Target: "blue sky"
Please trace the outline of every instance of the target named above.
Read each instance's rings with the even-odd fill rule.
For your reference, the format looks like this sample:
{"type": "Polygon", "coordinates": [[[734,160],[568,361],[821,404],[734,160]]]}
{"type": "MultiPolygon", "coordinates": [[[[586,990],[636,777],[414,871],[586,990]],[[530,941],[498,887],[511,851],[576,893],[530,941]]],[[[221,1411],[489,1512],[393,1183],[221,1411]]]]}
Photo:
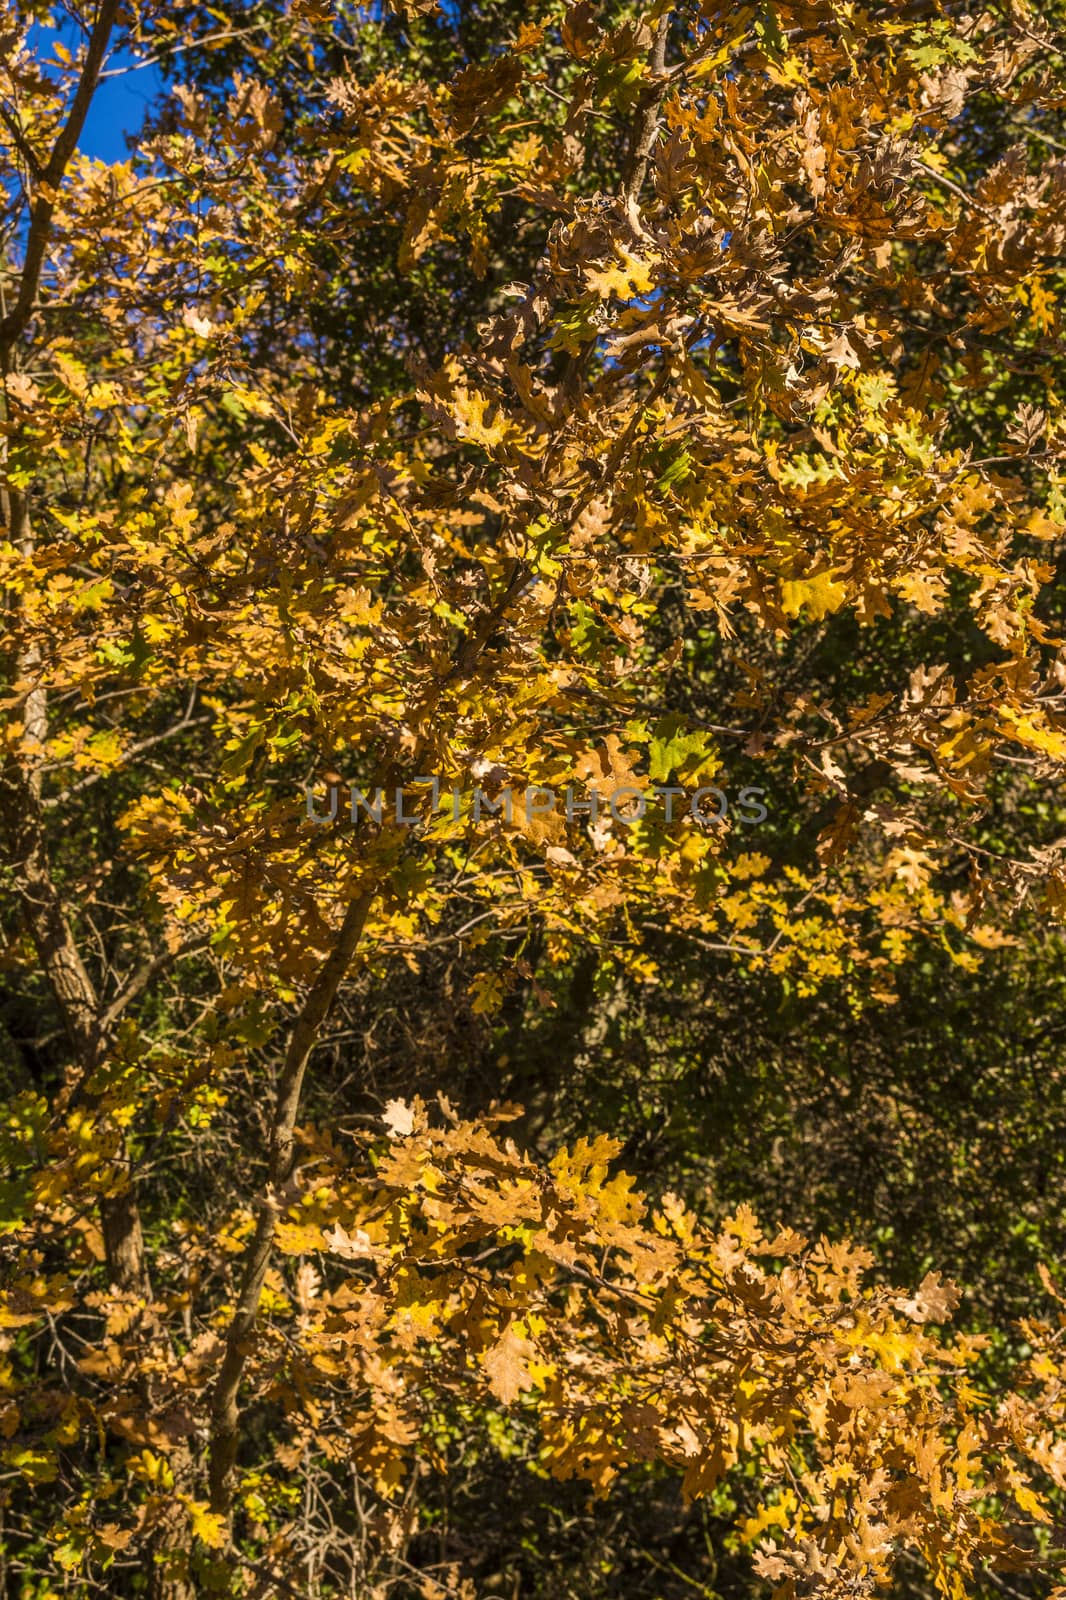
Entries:
{"type": "Polygon", "coordinates": [[[119,75],[105,78],[99,85],[90,109],[79,145],[83,153],[109,162],[124,159],[127,153],[124,134],[137,132],[143,121],[147,104],[159,93],[162,79],[156,66],[131,69],[132,58],[116,56],[108,63],[108,69],[125,68],[119,75]]]}
{"type": "MultiPolygon", "coordinates": [[[[163,86],[161,75],[155,66],[137,67],[135,57],[122,50],[114,50],[107,61],[104,76],[96,91],[79,144],[83,153],[109,162],[125,159],[127,152],[124,134],[137,132],[142,124],[147,106],[163,86]]],[[[82,42],[80,30],[65,16],[53,28],[40,24],[30,29],[30,44],[47,75],[60,74],[53,55],[53,44],[58,41],[74,53],[82,42]]]]}

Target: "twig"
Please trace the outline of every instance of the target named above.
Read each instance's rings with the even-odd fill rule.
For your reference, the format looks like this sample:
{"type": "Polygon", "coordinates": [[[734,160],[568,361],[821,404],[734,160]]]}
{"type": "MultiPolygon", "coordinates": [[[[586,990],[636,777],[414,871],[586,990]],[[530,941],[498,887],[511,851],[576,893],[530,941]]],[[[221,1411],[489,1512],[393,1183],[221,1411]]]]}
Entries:
{"type": "Polygon", "coordinates": [[[101,1032],[106,1035],[125,1010],[151,983],[157,976],[173,963],[201,950],[210,943],[210,935],[205,933],[191,938],[173,951],[166,951],[144,963],[137,969],[105,1011],[100,1021],[101,1032]]]}
{"type": "MultiPolygon", "coordinates": [[[[124,766],[128,760],[174,737],[188,728],[210,724],[214,719],[210,715],[194,718],[186,717],[163,732],[140,741],[123,751],[120,765],[124,766]]],[[[70,799],[112,773],[102,771],[89,774],[75,783],[58,795],[42,800],[42,807],[47,810],[64,804],[70,799]]],[[[37,770],[42,773],[56,768],[59,763],[45,765],[37,770]]]]}
{"type": "Polygon", "coordinates": [[[976,199],[959,185],[942,173],[927,165],[919,158],[913,156],[911,164],[914,172],[920,172],[953,194],[968,206],[994,221],[998,220],[995,212],[976,199]]]}

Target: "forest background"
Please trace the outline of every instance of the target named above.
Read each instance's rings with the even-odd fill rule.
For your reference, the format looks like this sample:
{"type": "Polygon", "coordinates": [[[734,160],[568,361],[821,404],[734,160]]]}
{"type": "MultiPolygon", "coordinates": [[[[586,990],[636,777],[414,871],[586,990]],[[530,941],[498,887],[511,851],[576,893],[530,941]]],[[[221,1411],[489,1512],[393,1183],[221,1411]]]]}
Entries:
{"type": "Polygon", "coordinates": [[[5,1],[0,16],[3,872],[0,966],[0,1590],[22,1600],[71,1595],[680,1600],[680,1596],[1047,1596],[1063,1579],[1066,1084],[1063,553],[1066,14],[1061,4],[446,4],[374,9],[334,0],[5,1]],[[679,790],[673,815],[496,815],[472,798],[567,786],[679,790]],[[690,793],[758,787],[768,814],[754,827],[693,811],[690,793]],[[347,810],[349,785],[406,789],[418,826],[347,810]],[[106,123],[133,82],[146,108],[123,142],[106,123]],[[334,826],[307,820],[306,791],[340,800],[334,826]],[[435,811],[424,775],[463,797],[435,811]]]}

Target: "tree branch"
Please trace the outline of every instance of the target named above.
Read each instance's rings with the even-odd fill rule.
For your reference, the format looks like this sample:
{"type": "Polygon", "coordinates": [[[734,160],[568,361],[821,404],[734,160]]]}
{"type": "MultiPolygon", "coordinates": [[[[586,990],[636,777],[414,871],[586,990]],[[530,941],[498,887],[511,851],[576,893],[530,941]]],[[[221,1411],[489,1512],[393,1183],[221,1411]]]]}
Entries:
{"type": "Polygon", "coordinates": [[[650,155],[659,127],[659,121],[663,100],[670,82],[665,63],[666,48],[671,18],[668,11],[659,20],[649,61],[650,81],[642,99],[632,133],[623,176],[623,195],[629,205],[635,205],[646,176],[650,155]]]}
{"type": "Polygon", "coordinates": [[[282,1205],[281,1194],[293,1174],[295,1149],[295,1127],[306,1068],[322,1026],[359,943],[374,897],[373,889],[350,902],[334,946],[307,995],[292,1032],[277,1087],[272,1123],[267,1187],[260,1200],[256,1231],[246,1259],[237,1305],[226,1336],[224,1356],[211,1401],[212,1424],[209,1460],[210,1497],[213,1511],[227,1513],[232,1499],[232,1473],[236,1458],[239,1422],[238,1391],[248,1356],[247,1341],[253,1329],[272,1252],[277,1220],[282,1205]]]}
{"type": "Polygon", "coordinates": [[[177,961],[206,947],[210,941],[210,935],[204,934],[190,939],[173,951],[167,951],[143,963],[132,975],[102,1015],[99,1025],[100,1032],[105,1038],[124,1011],[154,980],[158,975],[177,961]]]}
{"type": "Polygon", "coordinates": [[[121,0],[101,0],[90,38],[84,66],[67,120],[57,138],[45,167],[39,175],[40,191],[34,199],[23,267],[16,304],[0,323],[0,353],[8,353],[29,322],[35,301],[45,254],[51,233],[57,192],[79,140],[98,81],[120,5],[121,0]]]}
{"type": "MultiPolygon", "coordinates": [[[[207,725],[214,720],[212,716],[191,717],[186,716],[163,732],[146,738],[131,745],[122,754],[121,768],[125,766],[130,759],[176,736],[188,728],[207,725]]],[[[73,797],[113,773],[101,771],[89,774],[58,794],[45,799],[42,803],[45,810],[62,805],[73,797]]],[[[42,773],[48,768],[40,768],[42,773]]]]}

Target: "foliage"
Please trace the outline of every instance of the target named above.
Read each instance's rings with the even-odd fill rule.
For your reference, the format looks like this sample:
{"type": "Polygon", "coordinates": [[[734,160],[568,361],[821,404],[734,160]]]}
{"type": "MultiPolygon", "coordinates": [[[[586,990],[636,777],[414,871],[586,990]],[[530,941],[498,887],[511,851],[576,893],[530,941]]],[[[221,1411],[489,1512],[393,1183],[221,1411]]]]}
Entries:
{"type": "MultiPolygon", "coordinates": [[[[416,1543],[458,1445],[605,1495],[627,1473],[730,1508],[726,1543],[780,1597],[874,1593],[910,1559],[944,1597],[1057,1576],[1056,1491],[1066,1487],[1061,1301],[1051,1268],[1020,1335],[945,1330],[959,1295],[923,1264],[909,1293],[874,1279],[869,1249],[760,1225],[749,1207],[685,1203],[703,1172],[686,1093],[666,1185],[612,1171],[622,1145],[596,1130],[595,1061],[642,1031],[685,1085],[708,1060],[699,1006],[710,954],[730,964],[724,1014],[758,1016],[759,1063],[728,1072],[737,1123],[761,1105],[759,1083],[802,1105],[845,1024],[885,1057],[863,1092],[906,1095],[916,1067],[886,1026],[950,973],[959,997],[989,972],[1038,972],[1053,1005],[1066,872],[1055,791],[1066,751],[1057,553],[1064,537],[1061,300],[1066,191],[1056,7],[549,4],[370,12],[347,3],[71,5],[81,42],[48,35],[49,6],[5,0],[0,100],[7,261],[3,274],[3,820],[7,829],[3,1449],[14,1592],[203,1593],[476,1593],[468,1563],[416,1543]],[[94,163],[76,150],[101,71],[126,47],[178,79],[124,163],[94,163]],[[493,1074],[530,1104],[525,1151],[499,1134],[493,1074]],[[779,1075],[793,1019],[833,1019],[779,1075]],[[454,1069],[460,1016],[489,1092],[454,1069]],[[303,789],[341,801],[333,825],[307,815],[303,789]],[[444,993],[418,998],[418,983],[445,950],[444,993]],[[747,790],[766,797],[757,828],[732,803],[747,790]],[[590,810],[528,803],[569,788],[590,810]],[[313,1484],[334,1534],[311,1537],[313,1484]],[[724,820],[688,802],[724,790],[724,820]],[[639,815],[632,790],[667,789],[639,815]]],[[[823,1174],[832,1194],[826,1232],[848,1225],[831,1137],[805,1193],[772,1197],[817,1212],[823,1174]]],[[[1061,1219],[1040,1214],[1035,1255],[1060,1246],[1061,1219]]],[[[967,1030],[945,1026],[961,1079],[967,1030]]]]}

